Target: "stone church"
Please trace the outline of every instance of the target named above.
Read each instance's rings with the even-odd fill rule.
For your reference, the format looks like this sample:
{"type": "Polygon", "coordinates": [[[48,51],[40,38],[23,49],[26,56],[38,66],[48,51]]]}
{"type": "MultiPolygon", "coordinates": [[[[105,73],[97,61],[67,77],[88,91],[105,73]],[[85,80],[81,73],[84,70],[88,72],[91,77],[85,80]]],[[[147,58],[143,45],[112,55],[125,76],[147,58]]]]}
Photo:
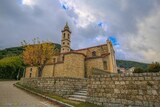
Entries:
{"type": "MultiPolygon", "coordinates": [[[[71,50],[71,46],[70,48],[71,42],[71,32],[69,27],[67,23],[66,24],[63,30],[62,31],[61,50],[59,55],[57,56],[53,56],[53,57],[47,64],[44,68],[42,73],[42,77],[67,77],[80,78],[84,78],[88,77],[93,74],[94,74],[94,70],[97,70],[97,72],[116,73],[117,73],[117,70],[115,56],[115,52],[112,45],[111,41],[107,40],[105,44],[100,45],[76,50],[71,50]]],[[[34,77],[38,77],[38,72],[37,67],[28,67],[26,68],[25,77],[27,78],[34,77]]]]}

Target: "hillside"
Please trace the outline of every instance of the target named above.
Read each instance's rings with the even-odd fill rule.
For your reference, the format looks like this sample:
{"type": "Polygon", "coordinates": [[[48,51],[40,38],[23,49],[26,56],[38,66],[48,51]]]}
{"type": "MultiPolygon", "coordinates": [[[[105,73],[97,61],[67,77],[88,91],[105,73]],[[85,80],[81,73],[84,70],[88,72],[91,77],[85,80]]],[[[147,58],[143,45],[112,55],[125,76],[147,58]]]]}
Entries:
{"type": "Polygon", "coordinates": [[[0,50],[0,59],[5,58],[3,57],[13,56],[20,55],[21,54],[23,50],[22,47],[13,47],[11,48],[7,48],[3,50],[0,50]]]}
{"type": "MultiPolygon", "coordinates": [[[[118,68],[119,67],[123,67],[127,69],[131,67],[138,67],[146,69],[148,64],[138,62],[132,61],[120,60],[116,60],[118,68]]],[[[23,48],[21,47],[13,47],[11,48],[7,48],[3,50],[0,50],[0,59],[11,56],[16,56],[21,54],[23,50],[23,48]]],[[[56,46],[56,48],[60,49],[61,47],[61,45],[59,44],[55,44],[56,46]]]]}
{"type": "MultiPolygon", "coordinates": [[[[0,59],[7,57],[20,55],[21,54],[23,50],[22,46],[18,47],[7,48],[2,50],[0,50],[0,59]]],[[[55,44],[56,46],[56,48],[60,49],[61,47],[61,45],[59,44],[55,44]]]]}
{"type": "Polygon", "coordinates": [[[116,60],[117,64],[118,67],[122,67],[127,69],[132,67],[136,67],[144,69],[147,69],[148,64],[134,61],[118,60],[116,60]]]}

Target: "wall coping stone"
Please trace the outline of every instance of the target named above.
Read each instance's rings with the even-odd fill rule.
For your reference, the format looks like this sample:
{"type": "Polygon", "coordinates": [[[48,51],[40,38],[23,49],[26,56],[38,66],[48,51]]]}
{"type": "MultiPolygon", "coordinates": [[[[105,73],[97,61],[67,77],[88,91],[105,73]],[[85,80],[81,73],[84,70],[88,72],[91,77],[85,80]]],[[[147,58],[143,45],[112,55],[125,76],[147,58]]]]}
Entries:
{"type": "Polygon", "coordinates": [[[156,73],[140,73],[126,74],[113,74],[115,73],[111,74],[97,75],[93,75],[89,77],[92,78],[99,78],[102,77],[100,78],[105,77],[139,77],[150,76],[154,76],[152,77],[156,76],[160,76],[160,72],[156,73]]]}
{"type": "Polygon", "coordinates": [[[88,78],[79,78],[65,77],[33,77],[29,78],[20,78],[23,79],[52,79],[57,80],[55,79],[59,80],[57,79],[62,80],[66,80],[64,79],[73,80],[88,80],[88,78]]]}

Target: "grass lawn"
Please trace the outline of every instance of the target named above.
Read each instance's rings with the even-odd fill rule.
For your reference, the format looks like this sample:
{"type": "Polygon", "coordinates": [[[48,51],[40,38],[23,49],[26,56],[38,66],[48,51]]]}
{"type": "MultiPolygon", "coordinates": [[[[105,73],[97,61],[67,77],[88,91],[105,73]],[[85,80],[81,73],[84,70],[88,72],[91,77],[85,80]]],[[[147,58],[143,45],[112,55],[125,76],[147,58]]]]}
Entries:
{"type": "Polygon", "coordinates": [[[77,107],[102,107],[100,106],[86,102],[82,102],[70,100],[56,95],[46,95],[52,98],[63,102],[74,106],[77,107]]]}

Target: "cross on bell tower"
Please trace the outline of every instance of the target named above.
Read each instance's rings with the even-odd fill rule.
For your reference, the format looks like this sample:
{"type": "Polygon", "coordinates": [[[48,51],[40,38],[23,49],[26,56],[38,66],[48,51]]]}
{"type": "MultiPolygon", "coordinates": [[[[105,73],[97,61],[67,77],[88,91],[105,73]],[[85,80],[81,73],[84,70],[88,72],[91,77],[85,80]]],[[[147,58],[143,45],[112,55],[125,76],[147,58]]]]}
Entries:
{"type": "Polygon", "coordinates": [[[63,30],[62,29],[62,34],[61,47],[61,53],[70,52],[70,43],[71,41],[70,40],[71,32],[69,28],[68,23],[66,23],[66,24],[63,30]]]}

